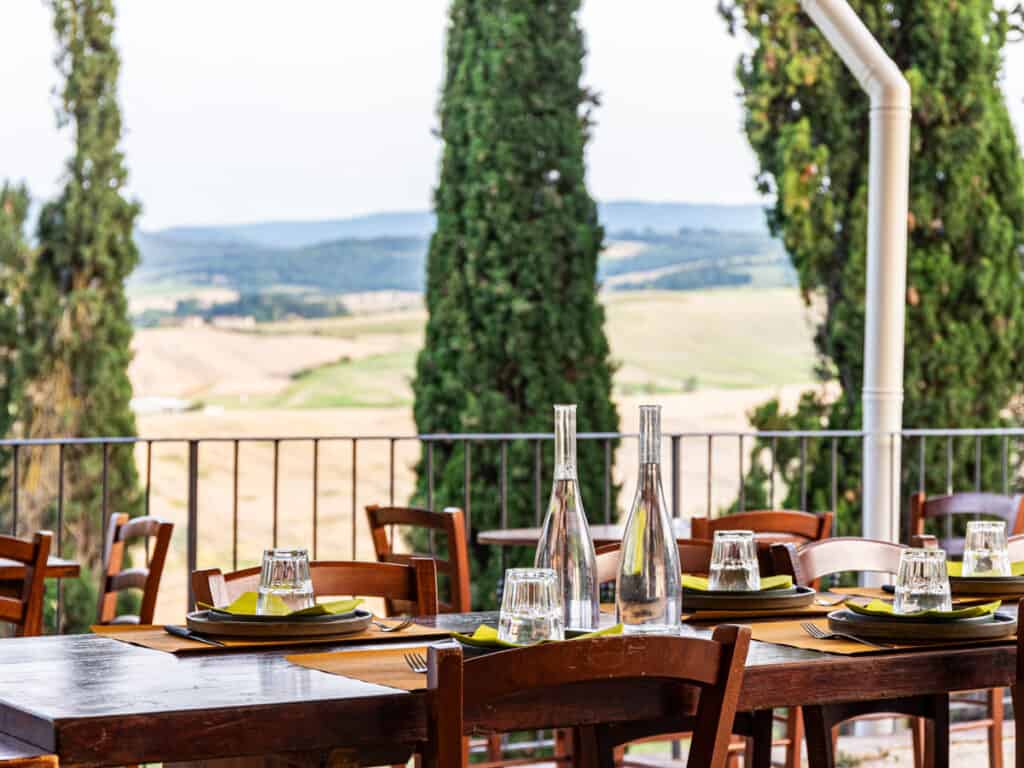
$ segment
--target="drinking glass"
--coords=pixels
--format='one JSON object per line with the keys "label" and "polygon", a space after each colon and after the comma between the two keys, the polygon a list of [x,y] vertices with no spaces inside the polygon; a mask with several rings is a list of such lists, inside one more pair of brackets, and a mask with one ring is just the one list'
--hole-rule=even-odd
{"label": "drinking glass", "polygon": [[504,590],[498,628],[499,640],[517,644],[531,644],[547,640],[564,640],[564,623],[562,597],[555,570],[547,568],[518,568],[505,571]]}
{"label": "drinking glass", "polygon": [[270,596],[279,597],[289,612],[312,607],[315,602],[307,549],[269,549],[264,551],[260,581],[258,589],[257,613],[261,615],[269,615],[281,613],[271,605]]}
{"label": "drinking glass", "polygon": [[945,551],[940,549],[908,549],[902,552],[895,588],[895,597],[893,606],[895,613],[912,613],[928,610],[950,611],[952,607],[950,586],[947,574],[946,555]]}
{"label": "drinking glass", "polygon": [[715,532],[709,578],[709,589],[713,591],[756,591],[760,589],[760,577],[756,543],[753,531],[730,530]]}
{"label": "drinking glass", "polygon": [[962,571],[963,577],[978,576],[1011,576],[1011,569],[1007,546],[1006,523],[1002,521],[968,521],[967,526]]}

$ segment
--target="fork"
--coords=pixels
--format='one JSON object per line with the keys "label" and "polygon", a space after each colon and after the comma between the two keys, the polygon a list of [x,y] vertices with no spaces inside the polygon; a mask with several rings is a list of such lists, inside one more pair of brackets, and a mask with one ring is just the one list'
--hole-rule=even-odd
{"label": "fork", "polygon": [[806,634],[815,639],[821,640],[838,639],[843,639],[862,644],[866,646],[881,650],[890,650],[891,646],[883,645],[852,635],[846,633],[832,632],[823,630],[815,624],[808,622],[800,623],[801,628]]}
{"label": "fork", "polygon": [[383,633],[396,632],[403,630],[412,625],[413,621],[411,616],[406,615],[400,618],[398,624],[386,624],[382,622],[375,621],[371,622]]}
{"label": "fork", "polygon": [[411,671],[421,674],[427,673],[427,662],[425,657],[419,653],[408,653],[404,655],[404,659]]}

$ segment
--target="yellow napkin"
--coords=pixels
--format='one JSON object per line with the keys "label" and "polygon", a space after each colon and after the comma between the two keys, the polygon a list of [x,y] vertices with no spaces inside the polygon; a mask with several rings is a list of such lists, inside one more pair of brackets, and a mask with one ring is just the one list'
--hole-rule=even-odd
{"label": "yellow napkin", "polygon": [[873,616],[882,616],[896,618],[920,618],[927,617],[957,619],[976,618],[994,613],[1001,605],[1001,600],[978,605],[971,605],[947,611],[929,610],[905,614],[898,614],[894,612],[892,603],[876,599],[866,604],[859,604],[852,601],[847,602],[845,607],[856,613]]}
{"label": "yellow napkin", "polygon": [[[499,639],[497,630],[487,625],[480,625],[472,635],[466,635],[458,633],[453,633],[454,638],[465,644],[476,647],[497,649],[502,648],[518,648],[529,647],[529,644],[517,644],[504,641]],[[588,633],[569,639],[569,641],[622,634],[623,628],[621,623],[614,626]]]}
{"label": "yellow napkin", "polygon": [[[290,611],[285,603],[279,596],[271,594],[267,596],[266,615],[299,616],[335,615],[350,612],[364,601],[360,599],[349,599],[317,604],[311,607],[295,611]],[[258,592],[250,592],[244,593],[229,605],[217,609],[235,615],[257,615]]]}
{"label": "yellow napkin", "polygon": [[[763,591],[781,589],[788,589],[793,587],[792,577],[787,575],[762,577],[760,581],[761,586],[759,591]],[[707,578],[684,574],[683,573],[681,581],[683,588],[698,591],[709,591],[709,581]]]}
{"label": "yellow napkin", "polygon": [[[962,573],[963,563],[959,561],[947,561],[947,572],[949,577],[961,577]],[[1011,576],[1020,576],[1024,575],[1024,561],[1020,561],[1011,563]],[[995,573],[977,573],[972,577],[999,576]]]}

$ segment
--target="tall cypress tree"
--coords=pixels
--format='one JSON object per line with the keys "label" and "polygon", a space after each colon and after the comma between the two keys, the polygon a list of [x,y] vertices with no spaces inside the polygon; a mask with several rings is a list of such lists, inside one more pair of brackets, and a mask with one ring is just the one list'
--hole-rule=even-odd
{"label": "tall cypress tree", "polygon": [[[24,411],[25,432],[31,436],[131,436],[137,429],[129,404],[132,392],[127,373],[132,332],[123,284],[139,259],[131,232],[140,207],[122,195],[128,175],[119,145],[122,129],[116,91],[120,60],[112,39],[115,19],[113,0],[51,0],[58,46],[56,65],[64,79],[57,116],[60,127],[71,126],[74,150],[66,165],[63,193],[40,212],[37,253],[23,299],[26,328],[26,368],[29,376]],[[70,526],[69,547],[88,564],[95,564],[102,553],[103,452],[93,447],[67,450],[65,516]],[[107,480],[109,508],[131,513],[138,503],[137,476],[131,448],[110,448]],[[75,600],[68,598],[72,614]]]}
{"label": "tall cypress tree", "polygon": [[[594,203],[585,186],[584,151],[595,97],[580,85],[585,44],[577,19],[579,0],[554,0],[540,13],[532,0],[452,0],[447,43],[445,81],[440,110],[441,136],[445,143],[436,198],[437,227],[430,244],[427,269],[428,324],[414,384],[416,421],[419,432],[551,432],[553,403],[577,403],[580,430],[616,430],[619,418],[611,401],[612,373],[602,308],[597,299],[596,269],[603,238]],[[473,530],[499,524],[500,449],[493,445],[471,445]],[[508,446],[508,525],[533,523],[533,446],[516,441]],[[435,446],[435,506],[463,503],[465,447]],[[579,459],[584,498],[592,517],[603,500],[603,450],[595,443],[580,444]],[[472,546],[474,600],[477,605],[491,604],[498,576],[498,554],[490,547]],[[510,552],[506,566],[532,561],[532,552]],[[419,466],[421,500],[428,480],[426,463]]]}
{"label": "tall cypress tree", "polygon": [[[1012,19],[991,0],[851,0],[851,4],[912,84],[913,106],[907,297],[904,424],[908,427],[991,427],[1009,423],[1024,389],[1024,165],[999,84],[1003,48]],[[733,31],[744,30],[756,44],[737,69],[746,113],[746,133],[760,161],[759,188],[775,197],[767,216],[772,230],[782,238],[798,271],[805,297],[824,297],[825,314],[816,336],[823,379],[837,382],[842,392],[835,403],[809,392],[794,413],[783,413],[774,401],[756,411],[753,421],[759,428],[860,428],[864,345],[869,101],[795,0],[734,0],[722,9]],[[969,488],[978,477],[990,490],[1001,485],[1000,441],[985,441],[978,466],[973,439],[953,444],[953,484]],[[839,451],[841,530],[855,531],[861,508],[860,444],[844,440]],[[828,445],[810,444],[808,498],[813,509],[830,506],[831,458]],[[926,443],[926,485],[933,493],[945,489],[945,440]],[[791,488],[786,504],[799,503],[798,445],[782,445],[779,462]],[[904,487],[917,487],[919,443],[905,449]],[[752,504],[764,488],[764,465],[754,464],[750,485]]]}

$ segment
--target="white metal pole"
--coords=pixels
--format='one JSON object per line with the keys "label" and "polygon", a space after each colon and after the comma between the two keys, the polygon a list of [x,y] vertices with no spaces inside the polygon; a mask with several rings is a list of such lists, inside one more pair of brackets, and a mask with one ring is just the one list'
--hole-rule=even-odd
{"label": "white metal pole", "polygon": [[863,392],[863,428],[866,433],[863,448],[863,533],[866,537],[898,541],[901,501],[900,474],[904,349],[911,102],[910,86],[898,68],[845,0],[801,0],[801,5],[869,95],[871,103],[868,209],[866,309]]}

